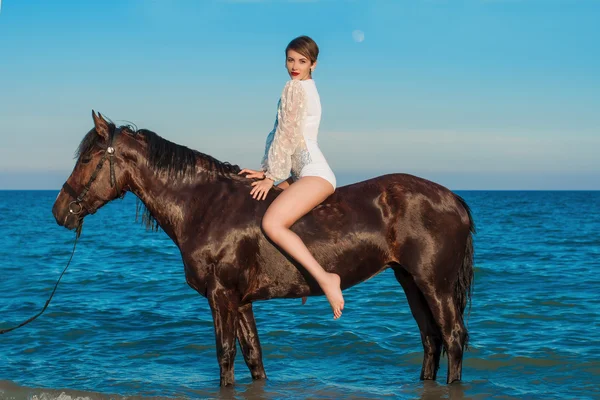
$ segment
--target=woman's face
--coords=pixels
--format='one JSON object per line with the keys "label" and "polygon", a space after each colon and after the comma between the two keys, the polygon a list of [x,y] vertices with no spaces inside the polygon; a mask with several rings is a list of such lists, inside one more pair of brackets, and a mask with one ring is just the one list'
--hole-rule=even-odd
{"label": "woman's face", "polygon": [[310,73],[312,68],[316,67],[316,62],[311,65],[310,59],[295,51],[290,49],[287,53],[286,67],[291,78],[295,80],[303,80],[311,78]]}

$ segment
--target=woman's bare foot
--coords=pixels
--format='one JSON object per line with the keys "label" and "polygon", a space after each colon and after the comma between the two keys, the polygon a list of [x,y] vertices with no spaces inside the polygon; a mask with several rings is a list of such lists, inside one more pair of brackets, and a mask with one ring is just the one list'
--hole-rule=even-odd
{"label": "woman's bare foot", "polygon": [[338,319],[341,315],[344,307],[344,301],[340,285],[341,285],[341,280],[338,274],[332,273],[327,273],[327,279],[321,286],[331,306],[334,313],[334,319]]}

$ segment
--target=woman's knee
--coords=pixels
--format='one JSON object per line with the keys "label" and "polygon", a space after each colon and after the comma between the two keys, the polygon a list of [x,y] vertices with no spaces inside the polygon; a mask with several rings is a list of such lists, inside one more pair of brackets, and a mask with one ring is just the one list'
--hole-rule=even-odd
{"label": "woman's knee", "polygon": [[277,233],[282,227],[282,224],[268,214],[265,214],[262,219],[261,224],[262,229],[270,238],[274,240]]}

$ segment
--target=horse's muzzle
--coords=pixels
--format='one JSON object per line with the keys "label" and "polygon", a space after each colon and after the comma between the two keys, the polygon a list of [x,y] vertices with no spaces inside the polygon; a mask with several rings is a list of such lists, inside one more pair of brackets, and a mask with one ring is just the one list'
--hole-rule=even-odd
{"label": "horse's muzzle", "polygon": [[56,201],[52,209],[52,213],[58,225],[62,226],[70,230],[74,230],[81,225],[83,218],[86,213],[82,206],[74,202],[70,202],[66,204],[65,200],[59,196]]}

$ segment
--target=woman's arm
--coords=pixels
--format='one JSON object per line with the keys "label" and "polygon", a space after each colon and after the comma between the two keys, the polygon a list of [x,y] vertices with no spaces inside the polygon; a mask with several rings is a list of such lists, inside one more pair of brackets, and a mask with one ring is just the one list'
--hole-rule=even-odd
{"label": "woman's arm", "polygon": [[301,130],[306,111],[304,90],[300,81],[296,80],[290,80],[286,84],[283,90],[280,103],[278,110],[278,121],[273,140],[268,150],[268,155],[263,161],[262,167],[266,177],[274,181],[282,180],[288,178],[291,168],[291,157],[302,138],[302,134]]}

